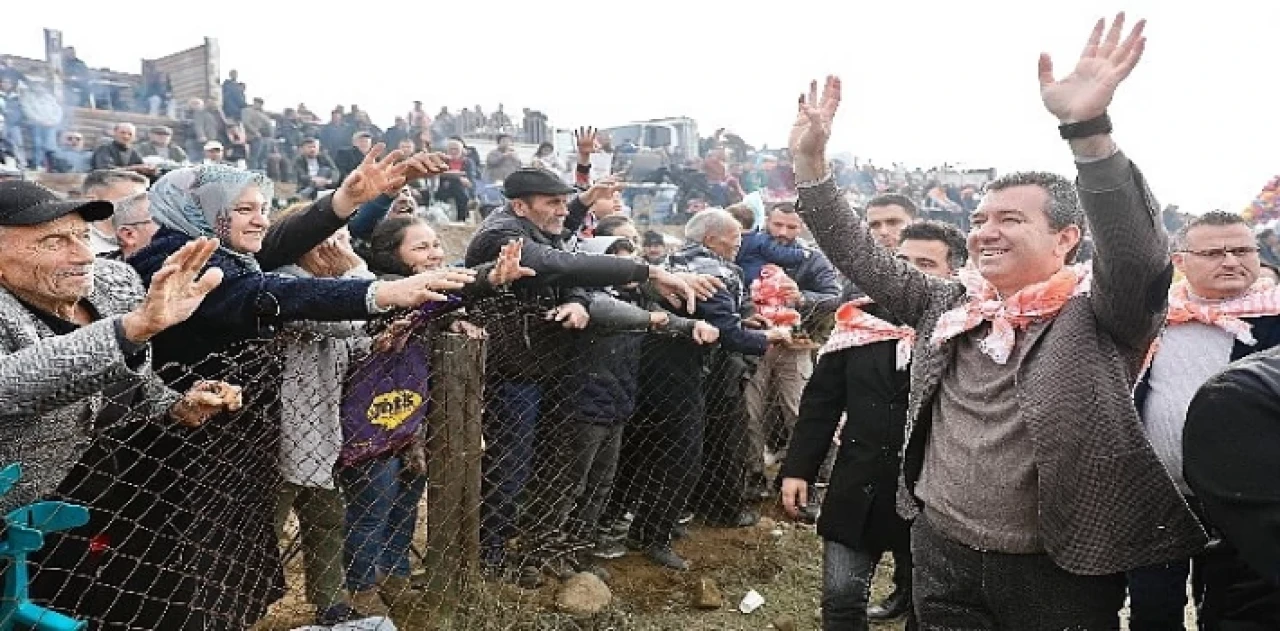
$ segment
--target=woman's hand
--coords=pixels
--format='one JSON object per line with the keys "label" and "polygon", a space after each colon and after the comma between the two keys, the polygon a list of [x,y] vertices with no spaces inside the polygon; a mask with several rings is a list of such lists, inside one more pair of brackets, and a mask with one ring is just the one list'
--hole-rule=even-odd
{"label": "woman's hand", "polygon": [[384,309],[397,307],[406,308],[416,307],[428,301],[445,301],[448,297],[441,292],[459,289],[475,280],[475,271],[465,268],[446,267],[420,273],[403,279],[378,283],[375,290],[377,306]]}

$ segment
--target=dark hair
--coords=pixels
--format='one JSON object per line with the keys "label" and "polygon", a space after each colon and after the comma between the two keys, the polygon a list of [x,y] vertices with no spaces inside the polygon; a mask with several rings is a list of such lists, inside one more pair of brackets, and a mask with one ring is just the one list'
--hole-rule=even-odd
{"label": "dark hair", "polygon": [[771,213],[775,211],[787,214],[796,214],[797,212],[795,205],[789,202],[780,202],[773,204],[769,207],[767,212]]}
{"label": "dark hair", "polygon": [[598,221],[595,228],[594,233],[597,236],[614,236],[614,231],[618,228],[624,225],[632,225],[631,219],[622,215],[614,214]]}
{"label": "dark hair", "polygon": [[936,241],[944,243],[947,248],[947,261],[952,270],[958,270],[966,264],[968,255],[966,237],[958,228],[951,224],[934,220],[926,220],[909,224],[903,228],[900,234],[900,242],[909,240]]}
{"label": "dark hair", "polygon": [[634,254],[636,250],[635,244],[628,239],[622,238],[618,238],[605,249],[604,254],[617,255],[624,251],[629,254]]}
{"label": "dark hair", "polygon": [[1068,179],[1053,173],[1030,171],[1032,172],[1017,172],[1005,175],[989,182],[983,192],[992,192],[1022,186],[1037,186],[1045,190],[1049,198],[1047,206],[1044,210],[1051,229],[1058,231],[1072,225],[1078,226],[1083,233],[1086,228],[1086,217],[1080,203],[1074,183]]}
{"label": "dark hair", "polygon": [[915,218],[918,214],[918,207],[910,198],[904,195],[895,193],[888,193],[875,196],[865,204],[864,208],[879,207],[883,207],[896,205],[904,209],[910,217]]}
{"label": "dark hair", "polygon": [[500,143],[502,140],[507,139],[511,139],[512,137],[508,134],[500,134],[496,136],[495,142],[496,142]]}
{"label": "dark hair", "polygon": [[1175,235],[1173,246],[1176,251],[1184,250],[1187,246],[1187,237],[1190,231],[1199,226],[1217,226],[1248,225],[1243,217],[1237,214],[1218,210],[1214,210],[1194,217],[1180,228]]}
{"label": "dark hair", "polygon": [[755,214],[751,207],[743,203],[739,203],[732,205],[725,209],[741,224],[743,230],[752,230],[755,226]]}
{"label": "dark hair", "polygon": [[535,155],[541,155],[544,149],[546,150],[550,150],[551,153],[554,153],[555,148],[553,144],[549,142],[541,142],[535,151]]}
{"label": "dark hair", "polygon": [[117,182],[129,182],[146,185],[150,185],[150,180],[142,174],[122,169],[101,169],[90,172],[85,178],[82,185],[82,193],[89,194],[94,188],[109,186]]}
{"label": "dark hair", "polygon": [[409,277],[414,272],[398,257],[398,250],[403,243],[406,231],[416,225],[430,225],[424,219],[412,216],[398,216],[385,219],[376,225],[369,239],[367,250],[367,258],[369,269],[377,275],[392,274]]}
{"label": "dark hair", "polygon": [[662,234],[652,230],[648,230],[642,236],[642,245],[647,246],[665,246],[666,244],[665,239]]}
{"label": "dark hair", "polygon": [[319,140],[314,137],[305,137],[300,144],[300,146],[304,145],[313,144],[319,144]]}
{"label": "dark hair", "polygon": [[1044,209],[1050,228],[1056,232],[1072,225],[1077,226],[1080,231],[1080,242],[1065,256],[1065,262],[1069,264],[1075,261],[1083,243],[1087,230],[1087,219],[1079,199],[1075,185],[1072,181],[1059,175],[1045,172],[1030,171],[1011,173],[989,182],[984,188],[984,192],[992,192],[1020,186],[1037,186],[1044,190],[1049,198],[1047,205]]}

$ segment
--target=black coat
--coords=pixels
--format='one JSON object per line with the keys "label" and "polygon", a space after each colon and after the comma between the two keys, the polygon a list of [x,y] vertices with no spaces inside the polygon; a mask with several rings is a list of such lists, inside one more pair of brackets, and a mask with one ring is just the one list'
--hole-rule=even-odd
{"label": "black coat", "polygon": [[558,323],[545,321],[544,313],[557,305],[573,301],[587,306],[589,299],[582,287],[606,287],[648,280],[648,266],[629,259],[607,255],[590,255],[566,251],[565,239],[586,214],[586,207],[576,200],[571,202],[565,235],[549,235],[507,208],[497,210],[488,216],[470,242],[465,257],[465,266],[473,267],[494,261],[505,243],[523,238],[521,265],[534,269],[538,275],[512,283],[510,294],[476,302],[470,310],[470,316],[485,326],[490,336],[486,368],[490,375],[506,380],[535,381],[545,376],[562,374],[569,369],[576,338]]}
{"label": "black coat", "polygon": [[[842,413],[847,415],[836,460],[818,523],[818,533],[824,538],[864,550],[882,550],[899,546],[909,535],[909,526],[895,512],[895,499],[904,438],[910,373],[896,369],[896,341],[885,341],[823,354],[815,368],[802,396],[798,419],[780,475],[814,482],[829,449]],[[872,306],[867,312],[881,318],[887,316],[883,309]]]}
{"label": "black coat", "polygon": [[1225,542],[1207,553],[1206,579],[1230,585],[1217,609],[1223,613],[1222,629],[1280,629],[1280,514],[1280,485],[1275,484],[1280,474],[1280,347],[1240,360],[1207,382],[1189,405],[1184,433],[1184,476],[1213,524],[1223,535]]}

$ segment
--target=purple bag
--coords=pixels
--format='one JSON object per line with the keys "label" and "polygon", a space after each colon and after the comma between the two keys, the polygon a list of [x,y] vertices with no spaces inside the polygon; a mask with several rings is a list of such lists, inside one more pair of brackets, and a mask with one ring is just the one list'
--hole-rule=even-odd
{"label": "purple bag", "polygon": [[430,409],[430,350],[426,336],[419,334],[429,320],[459,306],[460,300],[453,299],[444,303],[427,303],[409,317],[412,323],[404,335],[408,338],[399,349],[387,352],[375,352],[353,366],[349,374],[348,385],[340,410],[343,444],[339,457],[339,466],[348,467],[401,450],[415,438]]}

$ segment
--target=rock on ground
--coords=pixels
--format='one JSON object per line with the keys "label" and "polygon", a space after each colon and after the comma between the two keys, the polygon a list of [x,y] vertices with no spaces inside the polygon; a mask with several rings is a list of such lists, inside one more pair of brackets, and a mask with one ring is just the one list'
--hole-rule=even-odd
{"label": "rock on ground", "polygon": [[720,590],[714,581],[710,578],[702,577],[696,583],[694,587],[694,593],[693,604],[695,608],[710,610],[719,609],[724,606],[724,597]]}
{"label": "rock on ground", "polygon": [[556,603],[559,609],[575,616],[589,616],[597,614],[609,606],[612,601],[612,593],[609,587],[597,576],[589,572],[581,572],[567,579],[560,588],[555,597]]}

